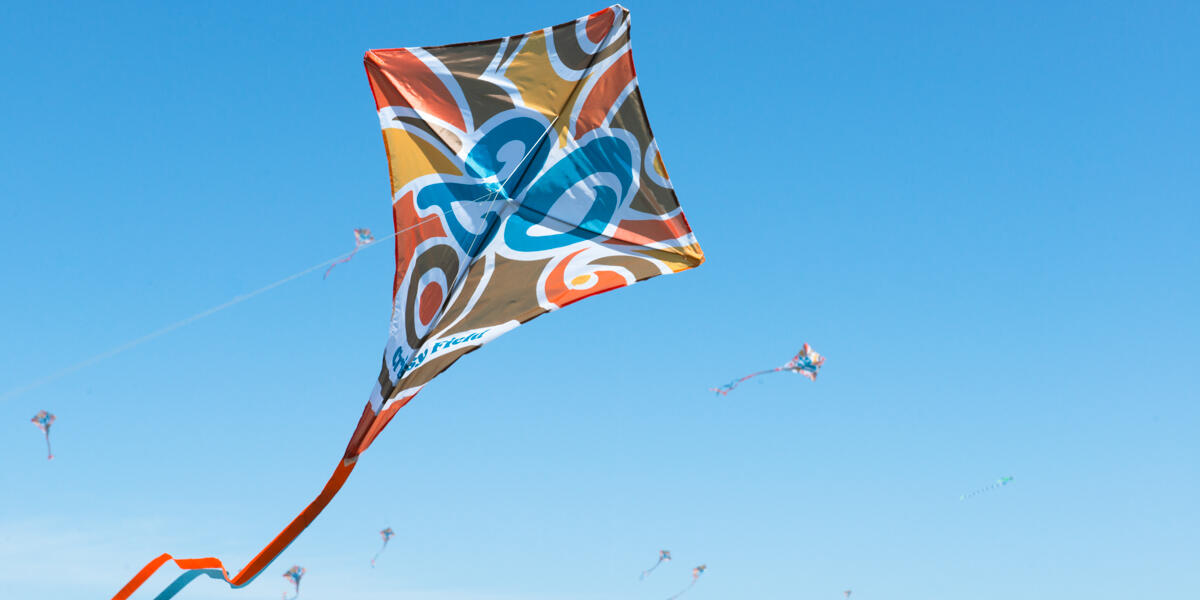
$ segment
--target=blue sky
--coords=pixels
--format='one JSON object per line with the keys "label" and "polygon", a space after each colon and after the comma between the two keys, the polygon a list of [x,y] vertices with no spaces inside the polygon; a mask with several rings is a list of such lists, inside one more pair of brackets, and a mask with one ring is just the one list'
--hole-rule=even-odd
{"label": "blue sky", "polygon": [[[956,3],[630,3],[636,63],[645,104],[684,209],[709,259],[701,268],[596,297],[523,326],[447,370],[389,425],[328,511],[252,586],[236,591],[204,579],[177,596],[182,600],[276,597],[291,564],[306,566],[303,597],[456,600],[664,598],[685,585],[692,565],[711,567],[688,598],[853,598],[899,600],[1165,597],[1200,587],[1200,436],[1195,341],[1200,333],[1200,82],[1200,8],[1190,3]],[[25,4],[9,8],[2,35],[0,281],[0,390],[8,390],[350,249],[353,226],[391,231],[386,161],[360,56],[366,49],[469,41],[523,32],[593,12],[603,4],[561,2],[328,4]],[[308,276],[36,390],[0,401],[0,589],[13,598],[107,598],[157,553],[219,557],[240,568],[316,493],[342,453],[377,372],[389,311],[392,256],[376,246],[324,280]],[[818,383],[778,374],[716,399],[705,388],[787,360],[805,340],[829,358]],[[52,463],[28,418],[43,407],[58,414]],[[376,570],[367,566],[384,525],[398,532]],[[958,496],[1008,474],[1012,485],[962,503]],[[638,583],[661,547],[677,559]]]}

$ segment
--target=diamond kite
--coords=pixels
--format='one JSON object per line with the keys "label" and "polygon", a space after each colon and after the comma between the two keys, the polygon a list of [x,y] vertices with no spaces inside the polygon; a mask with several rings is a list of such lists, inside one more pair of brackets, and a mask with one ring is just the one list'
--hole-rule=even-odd
{"label": "diamond kite", "polygon": [[727,394],[743,382],[757,376],[777,372],[786,371],[799,374],[815,382],[819,370],[825,361],[823,356],[811,349],[810,345],[805,343],[800,351],[786,364],[775,368],[753,373],[716,388],[710,388],[709,390],[723,396]]}
{"label": "diamond kite", "polygon": [[320,494],[236,575],[230,576],[217,559],[177,560],[165,553],[146,566],[113,599],[124,600],[168,560],[186,569],[217,569],[234,588],[246,585],[311,523],[342,487],[357,461],[396,414],[429,382],[462,357],[523,323],[593,295],[699,266],[705,258],[681,209],[643,108],[631,52],[629,11],[616,4],[581,19],[519,35],[472,43],[367,51],[365,65],[382,129],[391,184],[396,263],[389,337],[378,378],[341,460]]}
{"label": "diamond kite", "polygon": [[650,574],[664,562],[669,562],[671,559],[670,551],[666,550],[661,550],[659,554],[657,562],[650,568],[642,572],[639,579],[643,579]]}
{"label": "diamond kite", "polygon": [[384,551],[390,538],[394,535],[394,531],[389,526],[379,532],[382,538],[382,546],[371,560],[370,563],[373,568],[377,559]]}
{"label": "diamond kite", "polygon": [[47,459],[51,461],[54,457],[52,453],[51,446],[49,438],[50,428],[56,419],[55,415],[44,410],[41,410],[30,420],[44,433],[47,447]]}

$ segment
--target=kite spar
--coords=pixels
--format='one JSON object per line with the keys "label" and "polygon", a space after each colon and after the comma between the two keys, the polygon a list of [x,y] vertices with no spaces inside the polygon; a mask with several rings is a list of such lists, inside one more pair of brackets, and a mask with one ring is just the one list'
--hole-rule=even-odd
{"label": "kite spar", "polygon": [[680,208],[641,103],[630,47],[630,12],[617,4],[586,17],[525,34],[473,43],[367,51],[364,63],[378,111],[388,158],[394,227],[396,259],[390,332],[378,378],[340,461],[320,494],[283,531],[233,576],[217,558],[179,559],[163,553],[138,573],[113,599],[125,600],[167,561],[189,571],[170,587],[172,595],[202,570],[236,588],[250,583],[316,518],[343,485],[360,457],[395,415],[429,382],[463,356],[527,321],[590,296],[700,265],[705,258]]}

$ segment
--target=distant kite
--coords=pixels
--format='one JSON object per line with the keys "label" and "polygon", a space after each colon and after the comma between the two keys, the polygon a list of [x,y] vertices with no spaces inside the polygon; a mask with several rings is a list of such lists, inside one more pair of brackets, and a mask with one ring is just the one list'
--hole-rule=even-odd
{"label": "distant kite", "polygon": [[673,600],[681,596],[691,589],[699,578],[706,570],[706,565],[701,565],[696,567],[692,571],[692,579],[688,586],[679,592],[667,599],[668,600]]}
{"label": "distant kite", "polygon": [[[283,574],[283,577],[295,584],[295,594],[294,598],[298,597],[300,582],[306,571],[303,567],[297,566],[293,566]],[[286,599],[286,592],[283,597]]]}
{"label": "distant kite", "polygon": [[757,376],[777,372],[786,371],[799,374],[815,382],[818,372],[826,359],[812,349],[806,342],[800,352],[783,366],[753,373],[716,388],[710,388],[711,391],[723,396],[727,394],[743,382]]}
{"label": "distant kite", "polygon": [[40,410],[31,420],[43,433],[44,431],[48,455],[48,461],[54,458],[51,450],[51,446],[49,438],[50,428],[56,418],[55,415],[44,410]]}
{"label": "distant kite", "polygon": [[659,554],[657,562],[650,568],[642,572],[639,579],[643,579],[650,574],[659,566],[664,562],[669,562],[671,559],[670,550],[661,550]]}
{"label": "distant kite", "polygon": [[988,491],[1002,487],[1013,481],[1014,477],[1008,476],[999,479],[994,483],[988,486],[981,488],[960,496],[960,500],[965,500]]}
{"label": "distant kite", "polygon": [[324,280],[336,265],[347,262],[353,258],[359,248],[374,242],[374,238],[370,230],[365,228],[356,228],[353,230],[355,239],[355,248],[350,254],[343,259],[336,261],[331,264],[323,275]]}
{"label": "distant kite", "polygon": [[846,589],[848,590],[844,590],[844,596],[847,600],[849,598],[852,592],[852,590]]}
{"label": "distant kite", "polygon": [[381,548],[379,550],[371,560],[370,563],[373,569],[377,559],[384,551],[390,538],[394,535],[394,531],[389,526],[383,530],[379,532],[383,540]]}

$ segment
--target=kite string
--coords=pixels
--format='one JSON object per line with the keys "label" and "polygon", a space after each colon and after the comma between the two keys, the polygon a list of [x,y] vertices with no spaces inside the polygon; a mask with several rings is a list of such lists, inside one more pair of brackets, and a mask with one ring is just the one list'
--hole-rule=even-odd
{"label": "kite string", "polygon": [[[247,293],[239,295],[227,301],[160,328],[145,335],[90,357],[26,384],[6,391],[0,395],[0,401],[9,399],[58,380],[66,376],[120,354],[135,347],[245,301],[322,268],[336,263],[354,254],[361,249],[383,242],[422,225],[423,221],[418,222],[368,243],[357,246],[350,252],[338,255]],[[486,194],[474,200],[485,198]]]}
{"label": "kite string", "polygon": [[[470,262],[478,244],[488,233],[490,227],[487,221],[487,216],[492,210],[502,194],[507,201],[511,201],[505,191],[508,181],[517,173],[528,158],[537,149],[544,138],[553,128],[562,112],[551,121],[551,122],[516,165],[513,170],[499,185],[497,189],[467,202],[473,202],[491,196],[491,201],[482,215],[481,233],[475,234],[466,254],[467,265],[456,276],[446,295],[446,305],[448,306],[459,290],[464,279],[471,266]],[[418,353],[414,351],[404,362],[398,372],[402,374],[406,372],[409,364],[415,359]],[[447,328],[458,322],[447,324]],[[465,311],[460,319],[466,315]],[[496,221],[499,222],[499,214]]]}

